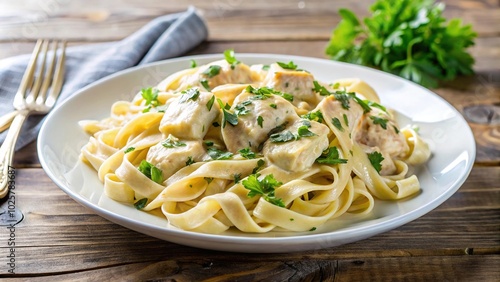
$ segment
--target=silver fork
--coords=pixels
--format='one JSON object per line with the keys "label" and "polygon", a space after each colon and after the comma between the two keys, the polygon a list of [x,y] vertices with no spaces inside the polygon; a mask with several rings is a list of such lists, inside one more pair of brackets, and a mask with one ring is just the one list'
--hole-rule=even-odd
{"label": "silver fork", "polygon": [[[62,88],[63,80],[66,42],[52,42],[52,58],[49,58],[49,40],[38,40],[32,54],[31,58],[13,102],[14,108],[18,111],[12,122],[11,126],[3,143],[0,148],[0,198],[5,197],[8,193],[9,189],[12,185],[11,175],[13,172],[12,163],[15,145],[22,126],[27,117],[32,114],[46,114],[53,108]],[[56,51],[61,44],[61,51],[59,55]],[[39,54],[42,54],[41,63],[38,63],[39,59]]]}

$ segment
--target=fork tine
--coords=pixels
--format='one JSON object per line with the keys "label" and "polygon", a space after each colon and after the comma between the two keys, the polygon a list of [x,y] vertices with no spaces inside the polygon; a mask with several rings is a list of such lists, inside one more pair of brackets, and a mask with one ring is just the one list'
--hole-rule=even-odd
{"label": "fork tine", "polygon": [[20,104],[24,100],[25,94],[29,86],[31,86],[33,80],[34,72],[36,68],[38,57],[42,44],[43,40],[39,39],[37,42],[33,51],[29,62],[26,70],[21,81],[20,86],[16,95],[14,99],[14,103],[16,104]]}
{"label": "fork tine", "polygon": [[45,64],[47,56],[48,48],[48,41],[44,39],[42,46],[42,51],[43,55],[41,65],[38,72],[38,76],[37,76],[33,85],[30,92],[26,98],[26,103],[28,104],[33,103],[38,95],[41,85],[45,75]]}
{"label": "fork tine", "polygon": [[46,74],[43,80],[43,82],[37,97],[36,100],[36,104],[41,106],[44,102],[47,95],[47,91],[51,82],[52,82],[53,71],[57,55],[58,42],[53,40],[52,45],[52,53],[53,53],[51,61],[46,71]]}
{"label": "fork tine", "polygon": [[45,102],[45,106],[52,107],[60,94],[63,83],[64,77],[64,65],[65,59],[66,41],[63,41],[62,44],[61,51],[61,55],[59,59],[58,60],[56,68],[50,93],[47,98]]}

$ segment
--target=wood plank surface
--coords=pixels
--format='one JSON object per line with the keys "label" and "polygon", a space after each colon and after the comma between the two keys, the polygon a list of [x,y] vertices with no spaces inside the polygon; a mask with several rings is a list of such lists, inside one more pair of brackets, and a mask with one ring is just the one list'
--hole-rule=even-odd
{"label": "wood plank surface", "polygon": [[[99,274],[99,269],[119,268],[124,265],[132,265],[131,270],[139,272],[145,267],[144,263],[162,265],[192,263],[191,267],[199,267],[206,263],[225,265],[229,263],[235,264],[230,268],[237,276],[254,268],[234,268],[242,258],[240,254],[204,250],[202,261],[198,255],[200,250],[163,241],[132,231],[103,219],[84,207],[77,204],[61,190],[39,169],[18,169],[16,191],[17,208],[24,215],[24,219],[16,226],[15,233],[18,274],[26,276],[41,274],[56,274],[94,272]],[[500,167],[481,167],[474,170],[469,178],[454,196],[432,212],[404,226],[362,241],[338,247],[306,252],[300,252],[283,255],[254,254],[244,254],[244,262],[257,265],[264,259],[271,264],[269,272],[284,267],[290,272],[294,265],[305,259],[331,262],[335,260],[360,260],[369,259],[374,263],[376,258],[406,258],[425,257],[427,262],[428,257],[451,256],[459,257],[472,255],[493,256],[500,254],[498,242],[500,238],[500,183]],[[0,229],[0,242],[6,242],[10,231],[5,227]],[[5,253],[8,248],[5,244],[0,246],[0,252]],[[4,255],[0,260],[0,265],[5,265],[7,259]],[[292,265],[288,266],[281,260],[283,256]],[[389,263],[397,263],[397,259]],[[321,263],[316,266],[321,269]]]}

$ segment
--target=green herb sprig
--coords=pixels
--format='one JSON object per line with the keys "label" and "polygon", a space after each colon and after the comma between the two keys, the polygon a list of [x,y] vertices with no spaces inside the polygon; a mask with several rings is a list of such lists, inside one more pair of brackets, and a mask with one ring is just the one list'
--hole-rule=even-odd
{"label": "green herb sprig", "polygon": [[377,0],[371,7],[371,16],[360,21],[354,13],[347,9],[340,9],[339,13],[342,19],[334,29],[329,43],[325,51],[332,59],[374,67],[400,76],[413,81],[427,87],[437,87],[440,81],[453,80],[456,76],[473,74],[474,58],[467,52],[467,48],[474,45],[474,40],[477,36],[470,25],[463,25],[460,19],[452,19],[448,21],[442,15],[445,5],[441,3],[436,4],[431,0]]}

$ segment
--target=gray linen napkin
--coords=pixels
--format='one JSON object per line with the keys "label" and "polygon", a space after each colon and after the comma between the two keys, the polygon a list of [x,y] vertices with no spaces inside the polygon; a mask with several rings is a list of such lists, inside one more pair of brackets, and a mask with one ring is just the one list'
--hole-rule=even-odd
{"label": "gray linen napkin", "polygon": [[[106,76],[131,67],[182,55],[199,44],[207,38],[208,34],[207,27],[195,8],[190,7],[187,11],[160,17],[155,19],[133,34],[118,42],[105,43],[71,47],[67,49],[66,56],[65,82],[60,97],[56,103],[60,103],[81,88]],[[29,60],[30,54],[0,60],[0,116],[14,110],[12,103]],[[17,143],[16,151],[35,140],[41,125],[44,116],[30,116],[24,125]],[[0,144],[5,138],[7,131],[0,134]]]}

